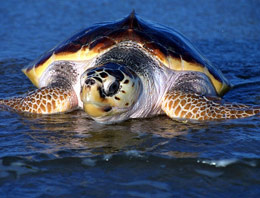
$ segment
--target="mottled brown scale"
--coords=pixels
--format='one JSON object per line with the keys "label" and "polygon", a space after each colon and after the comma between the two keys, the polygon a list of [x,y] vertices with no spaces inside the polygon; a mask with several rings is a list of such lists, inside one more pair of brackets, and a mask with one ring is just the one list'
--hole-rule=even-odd
{"label": "mottled brown scale", "polygon": [[241,114],[245,111],[240,110],[236,111],[239,113],[237,114]]}
{"label": "mottled brown scale", "polygon": [[253,115],[254,113],[254,111],[250,109],[246,112],[249,114]]}
{"label": "mottled brown scale", "polygon": [[[225,115],[224,114],[226,113],[225,110],[221,110],[220,113],[221,114]],[[232,110],[231,109],[231,111],[232,111]]]}
{"label": "mottled brown scale", "polygon": [[199,108],[195,108],[191,111],[195,114],[198,112]]}
{"label": "mottled brown scale", "polygon": [[46,99],[46,98],[45,94],[43,97],[41,94],[37,94],[37,97],[35,97],[39,100],[43,99],[42,98]]}
{"label": "mottled brown scale", "polygon": [[50,112],[51,112],[51,103],[49,101],[47,104],[47,111]]}
{"label": "mottled brown scale", "polygon": [[178,115],[181,110],[181,107],[179,105],[175,111],[175,115]]}
{"label": "mottled brown scale", "polygon": [[221,113],[220,115],[219,113],[217,116],[218,119],[221,119],[222,117]]}
{"label": "mottled brown scale", "polygon": [[53,98],[56,99],[59,97],[57,95],[59,94],[53,94]]}
{"label": "mottled brown scale", "polygon": [[181,118],[185,116],[183,115],[186,115],[187,111],[182,110],[180,116]]}
{"label": "mottled brown scale", "polygon": [[[185,98],[185,95],[179,97],[181,100]],[[187,97],[188,97],[188,96],[187,95]]]}
{"label": "mottled brown scale", "polygon": [[235,114],[236,111],[235,110],[231,110],[230,112],[231,114]]}
{"label": "mottled brown scale", "polygon": [[40,107],[43,112],[47,111],[46,110],[45,106],[42,104],[41,103]]}
{"label": "mottled brown scale", "polygon": [[169,104],[169,108],[172,108],[173,101],[170,101]]}
{"label": "mottled brown scale", "polygon": [[[46,104],[46,100],[44,99],[43,98],[42,102],[45,106]],[[58,99],[56,98],[54,97],[54,99]]]}
{"label": "mottled brown scale", "polygon": [[56,108],[56,103],[53,99],[52,102],[52,108],[56,109],[54,108]]}
{"label": "mottled brown scale", "polygon": [[175,107],[179,104],[180,100],[178,100],[178,99],[174,101],[174,105]]}
{"label": "mottled brown scale", "polygon": [[187,118],[191,118],[192,117],[192,113],[191,112],[187,112],[189,113],[186,115]]}
{"label": "mottled brown scale", "polygon": [[[183,106],[184,107],[186,103],[186,101],[182,99],[180,103],[182,107]],[[180,97],[180,99],[181,99],[181,98]]]}

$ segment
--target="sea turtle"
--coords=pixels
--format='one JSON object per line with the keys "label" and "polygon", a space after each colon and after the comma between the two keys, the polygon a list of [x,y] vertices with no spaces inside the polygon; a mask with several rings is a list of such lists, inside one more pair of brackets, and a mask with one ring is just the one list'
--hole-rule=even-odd
{"label": "sea turtle", "polygon": [[149,23],[143,20],[133,12],[130,15],[116,22],[100,23],[90,27],[78,33],[45,54],[34,63],[23,69],[24,73],[38,89],[24,96],[0,100],[1,106],[10,108],[19,111],[40,114],[50,114],[71,111],[78,108],[82,109],[93,119],[101,123],[112,123],[121,121],[131,118],[142,118],[164,113],[173,119],[184,120],[207,120],[241,118],[251,116],[260,112],[260,107],[223,102],[220,97],[229,90],[231,86],[223,74],[201,55],[199,51],[182,35],[176,31],[163,26]]}

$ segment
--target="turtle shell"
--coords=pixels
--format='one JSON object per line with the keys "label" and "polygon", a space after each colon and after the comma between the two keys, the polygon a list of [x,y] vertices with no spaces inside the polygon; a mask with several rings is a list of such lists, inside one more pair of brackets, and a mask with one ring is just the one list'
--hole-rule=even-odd
{"label": "turtle shell", "polygon": [[22,70],[27,75],[34,85],[38,86],[41,75],[52,62],[59,60],[69,60],[73,61],[80,60],[89,60],[98,56],[123,41],[134,41],[149,53],[160,61],[162,67],[164,66],[176,71],[196,71],[204,73],[208,76],[219,95],[223,95],[230,87],[230,85],[220,70],[219,70],[209,63],[193,45],[182,35],[176,31],[163,26],[146,22],[137,16],[136,17],[134,10],[130,15],[120,21],[103,23],[96,24],[93,26],[83,30],[60,44],[40,57],[37,61]]}

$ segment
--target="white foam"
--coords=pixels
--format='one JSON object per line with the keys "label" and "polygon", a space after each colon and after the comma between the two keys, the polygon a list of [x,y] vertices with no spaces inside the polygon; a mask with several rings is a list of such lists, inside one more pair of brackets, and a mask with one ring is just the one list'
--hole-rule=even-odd
{"label": "white foam", "polygon": [[140,153],[139,151],[135,150],[130,150],[125,152],[127,156],[139,157],[143,157]]}
{"label": "white foam", "polygon": [[103,158],[105,161],[109,161],[112,157],[114,155],[110,154],[107,154],[103,156]]}
{"label": "white foam", "polygon": [[211,160],[197,160],[197,163],[199,163],[211,165],[217,167],[225,167],[235,163],[240,163],[253,167],[257,166],[257,161],[255,160],[244,159],[240,159],[230,158],[232,159],[227,159]]}
{"label": "white foam", "polygon": [[225,167],[229,165],[233,164],[239,161],[238,159],[234,159],[230,158],[232,159],[228,159],[212,160],[197,160],[198,163],[201,163],[215,166],[216,167]]}

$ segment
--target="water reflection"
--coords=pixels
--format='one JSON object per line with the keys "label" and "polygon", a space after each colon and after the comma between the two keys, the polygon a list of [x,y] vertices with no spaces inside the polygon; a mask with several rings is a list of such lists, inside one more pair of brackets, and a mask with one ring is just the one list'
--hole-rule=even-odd
{"label": "water reflection", "polygon": [[201,129],[207,127],[206,125],[201,125],[176,122],[164,116],[160,116],[147,119],[135,119],[126,121],[118,124],[108,125],[99,124],[88,118],[84,112],[79,110],[71,113],[54,115],[38,115],[22,114],[20,118],[22,123],[31,129],[24,133],[32,139],[31,149],[39,153],[43,153],[60,157],[69,155],[84,156],[88,156],[110,154],[132,150],[136,150],[139,152],[151,152],[169,156],[170,157],[195,157],[199,154],[195,152],[185,152],[174,150],[163,151],[162,147],[167,146],[167,144],[171,144],[172,139],[180,137],[184,140],[186,135],[193,129]]}

